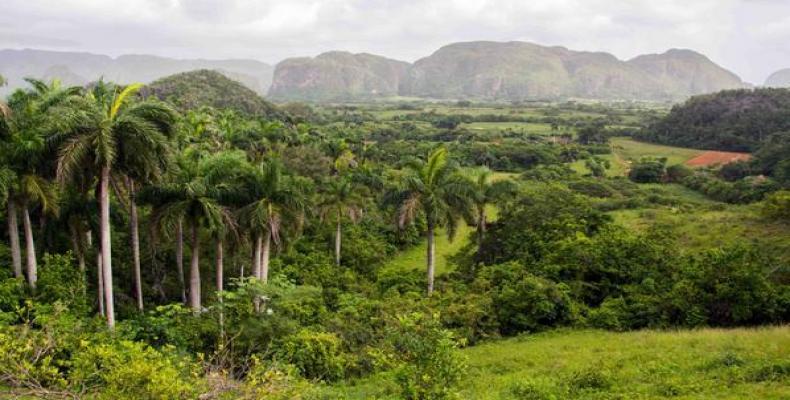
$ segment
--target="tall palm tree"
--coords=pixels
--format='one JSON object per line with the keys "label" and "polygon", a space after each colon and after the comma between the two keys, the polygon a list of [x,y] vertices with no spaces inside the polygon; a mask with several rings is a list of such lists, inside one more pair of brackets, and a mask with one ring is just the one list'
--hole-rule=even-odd
{"label": "tall palm tree", "polygon": [[152,223],[164,230],[174,231],[183,220],[190,230],[191,255],[189,287],[189,305],[194,312],[200,312],[202,307],[200,264],[200,232],[202,228],[210,232],[222,231],[235,224],[231,214],[219,201],[227,187],[221,183],[208,179],[205,173],[206,169],[196,161],[180,163],[179,180],[147,188],[140,193],[140,199],[153,206],[151,217]]}
{"label": "tall palm tree", "polygon": [[43,213],[57,212],[56,189],[49,181],[48,148],[46,144],[46,128],[52,109],[78,93],[78,88],[63,88],[56,80],[48,84],[38,80],[26,79],[33,88],[28,90],[15,90],[0,116],[1,124],[5,134],[2,141],[3,162],[7,169],[9,181],[6,199],[7,203],[9,231],[13,268],[18,277],[21,272],[21,252],[18,239],[17,206],[21,206],[26,247],[26,267],[28,284],[35,289],[37,278],[37,262],[30,214],[33,207],[40,205]]}
{"label": "tall palm tree", "polygon": [[269,262],[272,242],[276,245],[280,245],[282,233],[287,232],[298,232],[303,224],[307,203],[304,190],[306,183],[297,178],[285,175],[280,161],[276,159],[270,159],[260,165],[248,175],[242,178],[242,186],[241,203],[245,205],[239,210],[239,221],[245,221],[246,226],[254,237],[253,275],[264,283],[268,281]]}
{"label": "tall palm tree", "polygon": [[427,246],[426,262],[427,266],[427,294],[431,295],[434,288],[435,258],[435,230],[440,227],[445,227],[450,238],[454,237],[461,217],[471,219],[472,203],[472,193],[471,182],[459,173],[456,165],[448,160],[448,151],[444,148],[439,148],[430,153],[426,161],[417,160],[407,164],[403,175],[392,189],[385,194],[384,202],[398,207],[398,224],[402,227],[416,218],[420,212],[425,218],[427,226],[426,236]]}
{"label": "tall palm tree", "polygon": [[361,214],[364,207],[365,201],[362,191],[362,187],[355,185],[353,180],[347,176],[342,176],[329,181],[325,190],[321,195],[319,202],[319,207],[322,219],[328,218],[333,220],[335,224],[335,259],[336,265],[341,265],[341,260],[342,223],[346,215],[352,222],[356,222]]}
{"label": "tall palm tree", "polygon": [[175,114],[169,106],[157,101],[133,101],[142,84],[134,84],[123,88],[100,82],[86,95],[73,99],[65,106],[59,108],[60,119],[53,127],[58,133],[52,139],[59,147],[57,174],[61,181],[71,179],[81,165],[92,165],[98,176],[99,220],[99,231],[107,324],[111,329],[115,324],[112,272],[111,229],[110,222],[110,180],[114,170],[125,165],[129,158],[150,159],[155,152],[150,151],[167,145],[169,132],[175,122]]}
{"label": "tall palm tree", "polygon": [[474,219],[474,224],[476,228],[476,236],[478,247],[479,247],[484,237],[487,227],[487,208],[493,204],[515,194],[516,186],[510,179],[498,180],[494,180],[491,170],[486,167],[481,167],[473,174],[473,199],[475,216]]}

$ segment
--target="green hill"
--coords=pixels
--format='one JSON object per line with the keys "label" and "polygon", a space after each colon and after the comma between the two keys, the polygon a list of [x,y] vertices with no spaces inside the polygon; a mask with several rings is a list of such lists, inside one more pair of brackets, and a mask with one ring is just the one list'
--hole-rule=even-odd
{"label": "green hill", "polygon": [[231,109],[245,114],[273,118],[282,118],[284,114],[273,105],[242,84],[227,77],[219,72],[210,70],[198,70],[173,75],[157,80],[146,86],[142,92],[144,96],[155,96],[172,104],[179,109],[186,110],[207,106],[222,109]]}
{"label": "green hill", "polygon": [[752,90],[747,89],[722,91],[718,93],[693,97],[684,103],[673,107],[667,116],[652,124],[639,135],[641,139],[660,143],[692,148],[737,151],[754,151],[772,134],[780,132],[790,131],[790,89],[761,88]]}

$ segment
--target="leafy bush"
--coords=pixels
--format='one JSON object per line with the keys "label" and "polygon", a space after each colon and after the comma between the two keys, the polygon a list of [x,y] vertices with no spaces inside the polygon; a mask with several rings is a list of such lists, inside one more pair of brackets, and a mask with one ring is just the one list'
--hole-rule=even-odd
{"label": "leafy bush", "polygon": [[674,164],[668,167],[667,166],[666,175],[668,182],[678,183],[682,182],[686,177],[691,176],[694,172],[692,169],[682,164]]}
{"label": "leafy bush", "polygon": [[100,391],[99,399],[175,399],[196,398],[202,387],[190,377],[189,364],[173,356],[146,346],[142,343],[121,340],[107,343],[96,343],[84,342],[71,359],[68,377],[71,385],[76,388]]}
{"label": "leafy bush", "polygon": [[490,287],[489,292],[492,299],[492,306],[502,333],[511,334],[528,331],[532,332],[544,330],[550,327],[565,325],[573,321],[573,306],[567,286],[550,281],[530,274],[524,267],[517,263],[512,262],[498,265],[484,267],[480,275],[481,284]]}
{"label": "leafy bush", "polygon": [[666,170],[666,158],[661,158],[657,159],[653,158],[644,158],[632,165],[628,175],[629,179],[638,183],[660,183],[665,179],[667,171]]}
{"label": "leafy bush", "polygon": [[402,398],[410,400],[447,399],[455,398],[457,394],[457,387],[466,371],[466,361],[456,350],[458,344],[449,331],[442,329],[436,317],[432,317],[421,314],[411,314],[398,318],[397,324],[392,329],[389,335],[389,343],[396,357],[402,364],[396,369],[396,379],[400,386]]}
{"label": "leafy bush", "polygon": [[39,301],[47,303],[58,301],[70,308],[72,312],[80,314],[88,312],[88,301],[86,291],[86,283],[83,274],[77,269],[73,263],[73,257],[69,253],[64,255],[54,254],[45,254],[43,258],[43,263],[40,269],[39,276],[39,288],[36,294]]}
{"label": "leafy bush", "polygon": [[707,324],[717,326],[749,325],[776,322],[787,318],[787,312],[780,293],[770,282],[764,269],[773,263],[756,249],[740,246],[707,251],[696,257],[689,259],[680,272],[680,278],[676,281],[667,297],[670,302],[670,316],[675,323],[693,325]]}
{"label": "leafy bush", "polygon": [[322,332],[315,332],[307,329],[303,329],[294,335],[286,337],[278,353],[283,360],[295,366],[298,371],[302,376],[312,379],[333,381],[343,377],[346,362],[340,349],[341,341],[334,334]]}

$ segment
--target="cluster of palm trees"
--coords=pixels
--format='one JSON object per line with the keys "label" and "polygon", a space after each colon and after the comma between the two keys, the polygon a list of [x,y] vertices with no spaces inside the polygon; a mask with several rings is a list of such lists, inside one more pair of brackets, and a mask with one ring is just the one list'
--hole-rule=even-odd
{"label": "cluster of palm trees", "polygon": [[[444,226],[452,237],[461,218],[476,224],[479,241],[485,231],[487,206],[509,190],[484,170],[473,179],[461,174],[442,147],[431,153],[426,160],[417,160],[389,173],[391,184],[385,186],[354,160],[354,154],[342,140],[326,139],[306,125],[292,126],[270,121],[240,122],[233,113],[190,112],[181,117],[164,102],[139,97],[140,85],[119,86],[99,81],[87,89],[63,87],[56,81],[49,83],[28,79],[32,89],[16,90],[0,108],[0,187],[5,204],[13,272],[35,290],[37,277],[37,263],[32,214],[39,216],[38,224],[60,223],[69,238],[81,272],[85,274],[94,234],[98,237],[95,255],[98,306],[110,327],[115,325],[112,236],[111,207],[120,207],[128,222],[134,297],[138,309],[144,309],[140,240],[141,214],[146,215],[152,242],[161,233],[175,242],[176,271],[181,287],[182,300],[196,312],[202,311],[200,255],[207,236],[214,247],[217,292],[223,291],[225,246],[248,242],[251,252],[251,276],[266,284],[273,248],[298,235],[307,217],[313,215],[334,226],[334,261],[341,265],[342,223],[357,221],[379,191],[383,204],[396,210],[399,226],[424,216],[427,226],[427,293],[433,292],[435,231]],[[331,171],[314,190],[314,180],[289,173],[278,155],[284,147],[303,144],[321,139],[326,154],[332,161]],[[186,232],[191,253],[187,287],[183,262],[184,236]],[[23,272],[18,222],[20,216],[23,224],[26,268]]]}

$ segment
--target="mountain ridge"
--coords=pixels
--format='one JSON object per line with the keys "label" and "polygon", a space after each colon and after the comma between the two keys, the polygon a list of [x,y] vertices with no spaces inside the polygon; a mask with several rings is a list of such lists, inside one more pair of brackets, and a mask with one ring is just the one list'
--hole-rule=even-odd
{"label": "mountain ridge", "polygon": [[[369,91],[364,97],[382,97],[394,95],[442,99],[470,98],[474,99],[515,101],[524,100],[549,100],[569,98],[676,101],[695,95],[724,90],[750,87],[734,73],[716,64],[703,54],[687,49],[670,49],[663,53],[641,55],[628,60],[621,60],[609,53],[598,51],[578,51],[559,46],[546,46],[524,41],[472,41],[452,43],[441,47],[429,55],[410,64],[406,76],[391,77],[391,82],[378,85],[389,87],[389,91]],[[325,68],[321,60],[337,52],[327,52],[311,58],[290,58],[276,64],[272,87],[268,93],[272,98],[292,100],[308,100],[360,98],[358,91],[345,88],[337,83],[350,80],[344,75],[339,76],[332,73],[345,66]],[[345,53],[353,57],[362,57],[364,53],[357,54]],[[364,70],[360,74],[377,74]],[[393,63],[404,63],[396,60],[386,59]],[[396,86],[400,89],[395,94],[392,89]],[[315,93],[314,88],[320,88],[320,93]]]}
{"label": "mountain ridge", "polygon": [[[205,69],[217,70],[235,80],[240,81],[259,94],[264,94],[270,85],[273,66],[259,61],[248,59],[224,59],[212,60],[203,58],[189,59],[181,59],[143,54],[126,54],[114,57],[86,52],[68,52],[31,49],[0,49],[0,73],[8,79],[8,86],[0,89],[0,95],[23,85],[25,77],[49,79],[59,77],[66,83],[74,85],[83,85],[101,77],[123,84],[135,82],[149,83],[164,77],[184,72]],[[52,75],[53,68],[64,73],[67,77]],[[74,82],[78,78],[82,78],[82,82]]]}

